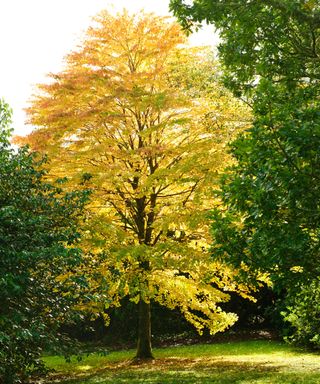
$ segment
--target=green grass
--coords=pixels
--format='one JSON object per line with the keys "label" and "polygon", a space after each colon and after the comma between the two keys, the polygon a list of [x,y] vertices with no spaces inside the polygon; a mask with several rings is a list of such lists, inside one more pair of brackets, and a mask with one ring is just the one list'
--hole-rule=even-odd
{"label": "green grass", "polygon": [[51,379],[62,384],[123,384],[127,383],[134,384],[138,383],[157,384],[205,384],[210,383],[231,384],[257,384],[320,383],[320,355],[301,351],[284,344],[272,341],[249,341],[218,344],[210,344],[154,349],[156,360],[141,364],[135,363],[130,359],[134,356],[134,350],[113,352],[104,356],[97,354],[90,355],[79,362],[74,358],[70,363],[66,363],[62,357],[44,357],[45,361],[48,367],[56,370]]}

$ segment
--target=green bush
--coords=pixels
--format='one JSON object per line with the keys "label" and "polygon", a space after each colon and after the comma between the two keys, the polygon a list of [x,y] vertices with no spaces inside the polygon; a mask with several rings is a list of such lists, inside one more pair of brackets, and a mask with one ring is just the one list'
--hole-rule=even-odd
{"label": "green bush", "polygon": [[[75,314],[72,308],[81,287],[81,279],[73,277],[72,273],[81,262],[81,253],[75,246],[79,238],[77,227],[86,198],[87,193],[63,193],[61,189],[48,184],[43,180],[44,172],[38,170],[42,163],[35,160],[35,155],[30,154],[27,149],[13,150],[8,142],[10,118],[11,113],[7,104],[0,100],[0,303],[0,382],[7,384],[25,382],[30,374],[43,369],[40,357],[44,349],[55,345],[62,336],[57,333],[60,323],[71,319]],[[57,277],[70,272],[70,278],[62,280]]]}
{"label": "green bush", "polygon": [[315,279],[310,283],[301,286],[299,291],[297,291],[295,295],[290,295],[290,302],[288,305],[287,310],[283,312],[284,319],[292,326],[287,337],[287,340],[293,343],[320,349],[320,279]]}

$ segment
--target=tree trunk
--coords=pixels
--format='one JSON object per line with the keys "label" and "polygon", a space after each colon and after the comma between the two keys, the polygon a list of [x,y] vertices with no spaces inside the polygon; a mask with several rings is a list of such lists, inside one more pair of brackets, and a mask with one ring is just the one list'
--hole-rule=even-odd
{"label": "tree trunk", "polygon": [[150,303],[147,303],[140,299],[139,304],[139,314],[138,335],[137,352],[135,358],[138,359],[153,359],[151,343],[151,312],[150,307],[151,309]]}

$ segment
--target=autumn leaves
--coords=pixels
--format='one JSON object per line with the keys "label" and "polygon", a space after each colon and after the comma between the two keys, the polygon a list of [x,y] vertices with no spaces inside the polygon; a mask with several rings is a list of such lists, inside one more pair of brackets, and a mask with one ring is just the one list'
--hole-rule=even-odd
{"label": "autumn leaves", "polygon": [[[80,47],[68,56],[65,70],[51,77],[50,82],[40,85],[29,111],[30,122],[38,128],[23,140],[33,148],[47,154],[50,158],[49,173],[52,178],[68,177],[68,187],[74,190],[85,188],[92,189],[92,200],[88,208],[83,248],[89,257],[97,261],[91,279],[92,290],[101,293],[100,312],[107,305],[118,305],[120,297],[129,296],[133,301],[142,303],[145,311],[141,324],[147,323],[149,302],[154,300],[171,308],[179,307],[182,313],[200,332],[206,327],[213,333],[224,329],[236,320],[236,314],[222,312],[218,304],[229,299],[224,289],[247,293],[247,288],[235,284],[233,280],[234,271],[217,266],[211,259],[208,248],[210,242],[207,213],[215,203],[213,193],[220,172],[230,161],[226,146],[229,139],[248,124],[249,115],[245,107],[237,101],[220,85],[217,74],[218,66],[207,49],[189,48],[184,34],[179,25],[167,19],[141,13],[133,16],[126,13],[114,16],[104,12],[96,17],[94,25],[88,30]],[[141,350],[137,355],[141,357],[147,349],[151,355],[151,347],[141,345]],[[147,336],[144,343],[151,343]],[[103,279],[109,284],[100,284]]]}

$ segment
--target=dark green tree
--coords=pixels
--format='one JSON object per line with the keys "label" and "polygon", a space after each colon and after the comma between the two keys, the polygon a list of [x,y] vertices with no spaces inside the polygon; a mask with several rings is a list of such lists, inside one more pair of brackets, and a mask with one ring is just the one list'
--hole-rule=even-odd
{"label": "dark green tree", "polygon": [[52,186],[43,180],[44,172],[37,170],[41,163],[35,161],[35,155],[29,154],[26,148],[15,151],[10,146],[8,139],[10,135],[11,112],[6,102],[0,101],[0,303],[0,382],[7,384],[24,382],[30,374],[43,368],[40,358],[44,348],[53,348],[62,337],[58,331],[59,325],[75,316],[73,309],[81,284],[80,276],[62,280],[59,276],[75,270],[81,262],[81,252],[75,247],[79,236],[77,227],[86,198],[86,193],[63,193],[62,189]]}
{"label": "dark green tree", "polygon": [[[320,90],[320,2],[316,0],[268,0],[264,1],[194,0],[186,5],[184,1],[171,0],[171,7],[185,27],[191,29],[201,21],[214,23],[221,36],[220,56],[225,66],[225,83],[235,94],[244,98],[252,105],[254,116],[253,127],[232,143],[231,149],[237,164],[227,172],[223,179],[221,195],[224,209],[214,213],[213,235],[214,239],[214,254],[238,266],[245,264],[250,272],[267,271],[278,288],[285,292],[290,307],[286,317],[297,329],[290,312],[297,303],[295,296],[305,299],[307,286],[312,282],[318,286],[320,246],[320,104],[319,100]],[[306,305],[300,305],[300,313],[308,310]]]}

